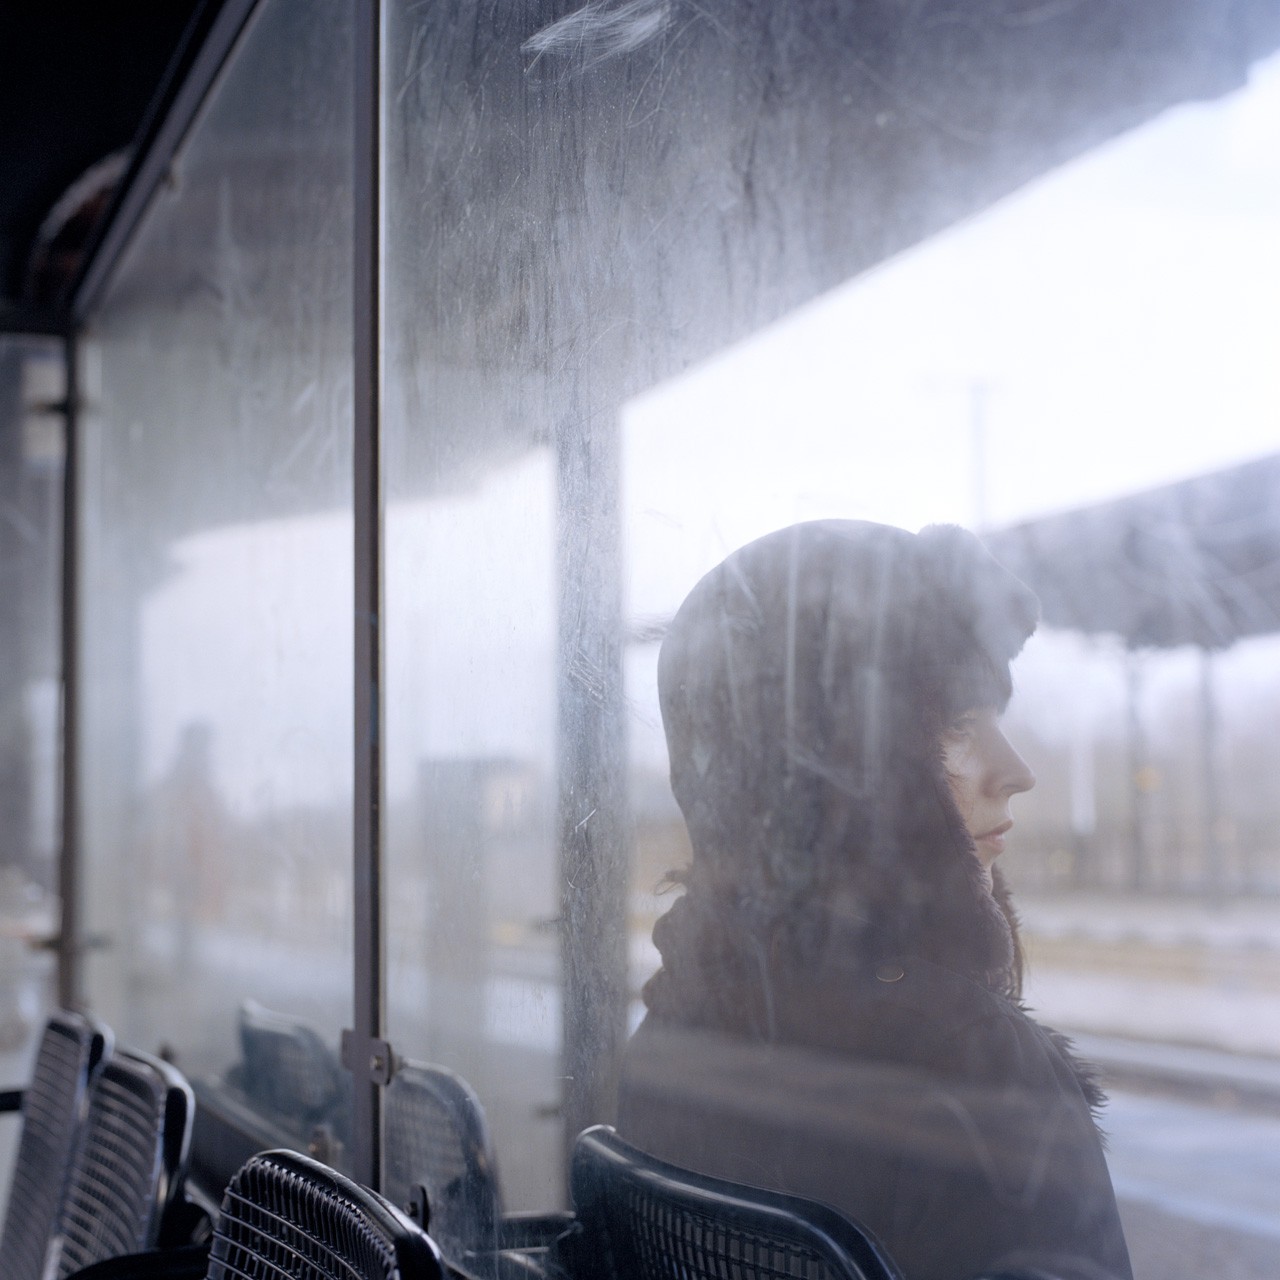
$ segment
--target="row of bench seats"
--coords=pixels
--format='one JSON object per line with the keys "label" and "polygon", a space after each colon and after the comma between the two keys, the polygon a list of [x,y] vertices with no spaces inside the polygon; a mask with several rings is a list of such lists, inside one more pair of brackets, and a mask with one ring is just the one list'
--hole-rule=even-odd
{"label": "row of bench seats", "polygon": [[62,1280],[101,1258],[157,1247],[190,1236],[200,1215],[181,1194],[194,1104],[191,1088],[173,1067],[146,1054],[113,1050],[112,1032],[103,1025],[73,1013],[57,1013],[46,1024],[29,1088],[2,1096],[0,1109],[23,1110],[23,1123],[0,1245],[0,1274],[7,1280]]}
{"label": "row of bench seats", "polygon": [[[506,1213],[483,1107],[466,1080],[439,1066],[400,1061],[385,1095],[385,1194],[396,1206],[413,1208],[451,1264],[481,1278],[535,1264],[577,1276],[652,1280],[677,1274],[690,1280],[733,1274],[743,1280],[829,1276],[865,1280],[894,1280],[896,1269],[859,1227],[824,1206],[750,1190],[678,1170],[635,1151],[602,1126],[586,1132],[576,1142],[570,1176],[575,1213]],[[248,1001],[239,1010],[240,1063],[227,1080],[256,1112],[315,1136],[319,1149],[349,1133],[349,1079],[324,1039],[306,1022]]]}
{"label": "row of bench seats", "polygon": [[79,1015],[60,1013],[50,1019],[22,1105],[24,1120],[7,1219],[0,1240],[0,1275],[6,1280],[232,1280],[442,1280],[446,1276],[483,1280],[889,1280],[901,1280],[892,1263],[858,1225],[827,1206],[694,1175],[640,1154],[602,1125],[579,1135],[570,1164],[573,1213],[517,1216],[503,1213],[482,1110],[467,1084],[444,1069],[415,1064],[401,1065],[388,1096],[388,1190],[400,1207],[308,1156],[282,1149],[258,1153],[238,1170],[207,1217],[187,1199],[183,1187],[194,1109],[192,1090],[172,1066],[145,1055],[113,1050],[109,1030]]}

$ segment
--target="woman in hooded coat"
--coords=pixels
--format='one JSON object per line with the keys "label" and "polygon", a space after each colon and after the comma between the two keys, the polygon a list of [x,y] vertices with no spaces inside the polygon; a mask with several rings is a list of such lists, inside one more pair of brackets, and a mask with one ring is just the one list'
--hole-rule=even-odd
{"label": "woman in hooded coat", "polygon": [[1015,918],[995,861],[1010,823],[1008,799],[1035,781],[997,727],[1011,690],[1009,664],[1036,625],[1037,600],[962,529],[935,525],[917,535],[867,522],[816,521],[771,534],[737,551],[699,582],[677,613],[662,647],[657,678],[675,791],[694,849],[683,894],[653,931],[663,966],[645,988],[647,1017],[627,1048],[619,1094],[620,1135],[661,1159],[708,1174],[828,1202],[857,1219],[879,1239],[909,1280],[961,1280],[1000,1268],[1033,1269],[1064,1280],[1127,1280],[1131,1269],[1094,1115],[1103,1096],[1062,1037],[1035,1022],[1020,1004],[1021,960]]}

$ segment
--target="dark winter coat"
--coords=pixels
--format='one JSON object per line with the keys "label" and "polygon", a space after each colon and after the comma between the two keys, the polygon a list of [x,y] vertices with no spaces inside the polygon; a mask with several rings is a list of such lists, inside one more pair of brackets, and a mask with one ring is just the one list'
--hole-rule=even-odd
{"label": "dark winter coat", "polygon": [[872,1230],[910,1280],[965,1280],[997,1267],[1032,1266],[1060,1280],[1116,1280],[1130,1275],[1126,1246],[1090,1103],[1097,1096],[1061,1042],[1009,1000],[937,965],[909,960],[882,980],[866,974],[819,1001],[810,992],[775,989],[777,1037],[773,1042],[734,1036],[649,1015],[627,1049],[617,1125],[628,1141],[673,1164],[744,1183],[803,1195],[839,1208]]}
{"label": "dark winter coat", "polygon": [[1017,1003],[1020,974],[1013,916],[1001,889],[989,890],[941,768],[941,730],[958,711],[1007,701],[1010,662],[1035,624],[1035,599],[960,529],[930,529],[920,535],[858,522],[815,522],[771,535],[738,551],[697,585],[674,620],[660,656],[659,685],[675,791],[694,845],[684,896],[654,929],[664,965],[645,990],[648,1016],[627,1050],[619,1097],[618,1130],[632,1143],[680,1166],[830,1202],[863,1222],[884,1242],[910,1280],[961,1280],[998,1265],[1034,1265],[1065,1280],[1127,1280],[1131,1271],[1092,1109],[1102,1098],[1061,1039],[1032,1020]]}

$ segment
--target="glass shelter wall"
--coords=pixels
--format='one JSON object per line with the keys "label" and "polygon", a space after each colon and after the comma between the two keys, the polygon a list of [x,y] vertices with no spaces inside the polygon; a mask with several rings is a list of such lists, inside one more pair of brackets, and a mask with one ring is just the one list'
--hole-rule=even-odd
{"label": "glass shelter wall", "polygon": [[[1275,568],[1268,532],[1275,492],[1277,364],[1263,353],[1275,329],[1263,316],[1280,267],[1273,241],[1280,210],[1280,168],[1270,154],[1268,121],[1280,91],[1280,61],[1256,66],[1248,86],[1216,103],[1182,107],[1056,171],[969,220],[905,252],[710,360],[630,400],[624,408],[624,513],[632,632],[660,631],[698,578],[738,545],[796,520],[836,517],[877,520],[912,529],[939,520],[970,526],[1013,555],[1010,528],[1205,476],[1224,485],[1237,502],[1231,518],[1257,542],[1249,567],[1254,592]],[[1037,902],[1088,893],[1181,898],[1206,910],[1215,893],[1274,893],[1278,871],[1273,840],[1275,751],[1261,728],[1275,716],[1277,636],[1245,630],[1205,650],[1183,636],[1169,644],[1124,643],[1125,615],[1117,609],[1110,627],[1077,630],[1049,615],[1017,664],[1009,722],[1039,776],[1035,790],[1019,802],[1017,851],[1006,871]],[[652,887],[682,855],[683,827],[668,792],[652,641],[628,651],[631,763],[644,881]],[[1181,563],[1213,576],[1194,540],[1214,531],[1192,517],[1159,535],[1182,538]],[[1134,808],[1147,816],[1147,866],[1135,867]],[[1088,594],[1103,598],[1112,586],[1098,578]],[[1213,1037],[1186,1021],[1183,1038]],[[1216,885],[1209,844],[1221,856]],[[647,847],[670,824],[658,852]],[[1248,504],[1255,481],[1264,499]]]}
{"label": "glass shelter wall", "polygon": [[[389,1037],[401,1053],[442,1060],[473,1080],[489,1113],[512,1207],[541,1207],[558,1196],[546,1170],[582,1124],[611,1118],[624,1034],[645,1015],[641,989],[660,961],[649,932],[677,897],[660,886],[689,863],[688,837],[670,791],[655,676],[658,641],[696,580],[737,546],[797,520],[854,517],[910,528],[951,521],[991,533],[1267,456],[1277,449],[1275,368],[1258,325],[1275,281],[1276,172],[1266,140],[1276,69],[1265,63],[1234,97],[1151,116],[1191,92],[1225,93],[1244,73],[1151,52],[1152,75],[1126,86],[1104,72],[1048,109],[1049,81],[1001,80],[992,66],[1070,61],[1071,23],[986,28],[904,20],[898,61],[881,77],[855,55],[884,37],[852,17],[830,29],[794,10],[684,13],[641,6],[623,21],[406,3],[389,6],[387,109],[388,753]],[[1238,903],[1211,925],[1205,832],[1236,840],[1228,805],[1264,803],[1228,781],[1210,797],[1211,771],[1257,736],[1243,708],[1271,697],[1275,641],[1261,635],[1225,654],[1128,650],[1116,627],[1085,634],[1049,617],[1020,664],[1008,723],[1042,780],[1017,806],[1006,870],[1024,895],[1031,998],[1047,1020],[1096,1039],[1119,1035],[1267,1053],[1256,1020],[1275,992],[1244,952],[1275,912]],[[1135,1255],[1150,1275],[1202,1232],[1151,1207],[1182,1192],[1149,1180],[1150,1118],[1118,1096],[1114,1159]],[[1153,870],[1134,908],[1133,827],[1157,777],[1140,741],[1182,715],[1191,722],[1161,738],[1168,817],[1147,827]],[[1232,891],[1273,858],[1264,838],[1226,855]],[[1220,738],[1203,744],[1201,664],[1210,666]],[[1219,961],[1231,970],[1228,1017],[1204,976]],[[1140,939],[1113,947],[1135,910],[1150,916]],[[1135,665],[1151,677],[1133,694]]]}
{"label": "glass shelter wall", "polygon": [[[305,1145],[313,1125],[327,1122],[340,1140],[348,1117],[336,1052],[351,1006],[351,235],[352,63],[349,7],[262,5],[176,162],[82,340],[84,473],[82,514],[83,812],[86,930],[101,941],[88,966],[88,996],[123,1040],[151,1050],[169,1044],[184,1067],[202,1078],[237,1082],[253,1103]],[[303,1020],[319,1035],[317,1073],[332,1095],[302,1100],[252,1066],[254,1031],[274,1028],[268,1011]]]}
{"label": "glass shelter wall", "polygon": [[[747,704],[769,681],[730,683],[720,734],[672,762],[660,708],[658,650],[701,576],[748,542],[802,520],[872,521],[909,531],[940,522],[973,527],[1040,593],[1043,623],[1017,662],[1004,727],[1038,777],[1011,785],[1016,829],[968,833],[900,899],[913,909],[953,875],[980,889],[972,927],[1012,927],[975,862],[986,838],[1022,908],[1027,1002],[1101,1062],[1112,1090],[1110,1166],[1137,1275],[1188,1276],[1208,1257],[1273,1275],[1280,1178],[1274,1118],[1240,1100],[1276,1070],[1280,881],[1276,658],[1280,655],[1280,390],[1272,300],[1280,293],[1280,69],[1267,23],[1129,14],[1104,5],[1009,6],[968,19],[940,5],[623,4],[382,3],[383,385],[352,388],[353,210],[351,7],[264,0],[83,335],[82,795],[89,998],[127,1041],[157,1047],[303,1142],[323,1123],[339,1160],[350,1113],[335,1046],[353,999],[352,755],[352,397],[380,396],[384,477],[383,550],[385,681],[383,850],[386,1035],[399,1061],[441,1064],[473,1085],[489,1122],[508,1209],[563,1207],[571,1142],[586,1125],[617,1120],[637,1047],[664,1019],[733,1039],[744,1025],[720,989],[670,1003],[678,964],[749,976],[843,938],[808,975],[835,1000],[900,982],[909,966],[863,963],[889,925],[840,876],[875,859],[901,778],[879,773],[866,822],[806,911],[684,955],[671,941],[700,876],[733,922],[765,918],[748,851],[791,893],[847,815],[850,727],[837,716],[800,749],[795,706],[809,695],[817,718],[883,678],[881,666],[798,663],[800,564],[789,565],[781,712],[754,724]],[[772,744],[843,797],[797,810],[807,840],[746,823],[732,848],[694,851],[684,818],[705,824],[717,798],[688,801],[719,756],[754,770]],[[735,1112],[746,1133],[771,1135],[809,1094],[767,1075],[740,1044],[702,1076],[668,1070],[669,1115]],[[802,1018],[807,990],[780,1012],[762,984],[767,1065],[857,1040],[857,1017]],[[293,1035],[331,1082],[328,1102],[294,1110],[254,1036]],[[908,764],[934,767],[927,799],[954,795],[938,761],[956,724],[928,704]],[[1028,1037],[997,964],[960,975]],[[855,1123],[859,1093],[813,1102],[808,1137]],[[734,617],[702,653],[708,670],[758,621]],[[1062,1056],[1092,1152],[1103,1160],[1081,1084]],[[868,587],[871,634],[895,612]],[[912,1075],[877,1044],[893,1088]],[[701,674],[665,687],[669,709]],[[853,629],[829,624],[834,654]]]}

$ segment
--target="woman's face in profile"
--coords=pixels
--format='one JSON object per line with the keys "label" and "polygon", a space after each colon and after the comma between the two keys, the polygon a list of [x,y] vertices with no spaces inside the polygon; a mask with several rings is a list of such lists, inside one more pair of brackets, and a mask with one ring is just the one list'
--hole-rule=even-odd
{"label": "woman's face in profile", "polygon": [[998,711],[993,707],[971,708],[956,718],[943,734],[943,762],[951,791],[990,883],[992,866],[1003,850],[1006,833],[1013,826],[1009,801],[1013,795],[1030,789],[1035,784],[1035,776],[1001,731]]}

